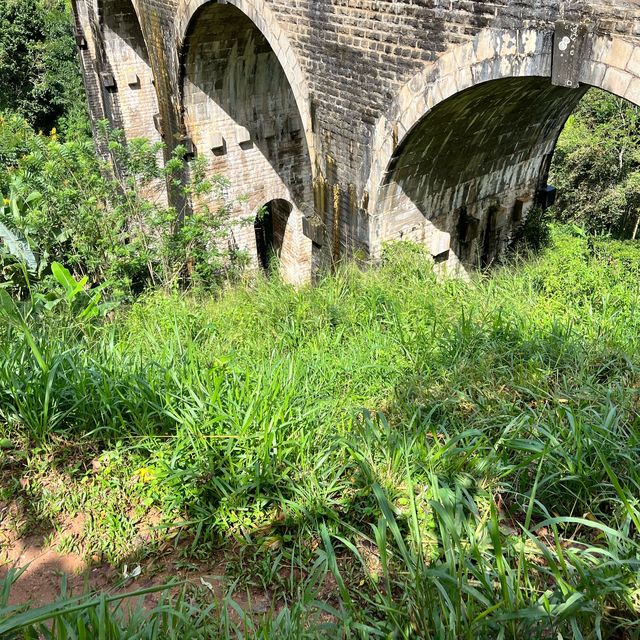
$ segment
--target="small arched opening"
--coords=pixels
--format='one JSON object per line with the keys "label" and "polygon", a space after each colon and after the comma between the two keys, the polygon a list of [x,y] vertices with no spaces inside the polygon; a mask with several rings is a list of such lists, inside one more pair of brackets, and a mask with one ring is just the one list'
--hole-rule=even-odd
{"label": "small arched opening", "polygon": [[281,268],[285,273],[290,267],[295,266],[294,240],[292,230],[288,224],[289,218],[293,208],[290,202],[282,199],[276,199],[269,202],[260,208],[254,222],[254,226],[256,245],[256,254],[258,266],[266,273],[270,273],[275,268]]}

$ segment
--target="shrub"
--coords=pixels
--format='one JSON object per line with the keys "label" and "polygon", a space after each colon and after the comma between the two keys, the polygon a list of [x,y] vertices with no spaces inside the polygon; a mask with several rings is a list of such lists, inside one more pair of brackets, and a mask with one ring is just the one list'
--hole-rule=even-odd
{"label": "shrub", "polygon": [[0,5],[0,111],[12,111],[24,117],[34,127],[48,132],[57,127],[72,135],[87,135],[89,130],[86,103],[78,98],[84,94],[72,28],[72,20],[68,4],[63,0],[4,0]]}
{"label": "shrub", "polygon": [[[108,283],[109,294],[116,299],[128,299],[148,286],[172,287],[197,285],[207,288],[215,287],[244,266],[244,256],[227,243],[232,203],[226,196],[227,181],[219,176],[207,180],[202,160],[184,162],[184,148],[178,147],[164,165],[159,159],[163,154],[162,143],[153,144],[144,139],[135,139],[126,143],[121,132],[108,130],[104,122],[101,128],[118,169],[98,158],[92,142],[87,139],[62,141],[54,134],[47,136],[37,134],[16,116],[0,121],[0,138],[5,144],[0,153],[5,159],[5,173],[0,175],[0,186],[5,190],[4,205],[0,207],[0,223],[25,241],[38,259],[37,275],[48,275],[50,263],[55,260],[65,265],[77,279],[86,278],[92,286]],[[0,256],[0,285],[15,286],[20,270],[6,250]],[[183,204],[178,207],[167,205],[165,196],[167,183]],[[215,210],[199,203],[206,199],[220,203]]]}
{"label": "shrub", "polygon": [[640,219],[640,109],[626,101],[599,90],[591,90],[580,104],[574,115],[570,118],[558,143],[551,172],[551,180],[558,186],[559,198],[554,211],[557,220],[576,224],[582,227],[589,233],[610,234],[617,238],[626,239],[637,236]]}

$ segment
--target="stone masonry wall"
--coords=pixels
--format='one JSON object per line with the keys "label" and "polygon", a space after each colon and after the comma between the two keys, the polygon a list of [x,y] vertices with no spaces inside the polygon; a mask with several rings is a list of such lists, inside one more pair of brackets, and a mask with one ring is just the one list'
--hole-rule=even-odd
{"label": "stone masonry wall", "polygon": [[[221,175],[229,180],[228,197],[237,202],[233,212],[238,222],[233,231],[233,237],[239,248],[247,251],[257,266],[256,239],[252,223],[261,207],[276,199],[288,200],[294,209],[289,218],[281,254],[283,270],[290,280],[302,281],[311,275],[311,242],[302,235],[302,212],[311,201],[311,167],[304,137],[304,129],[292,91],[277,57],[263,35],[245,15],[232,5],[208,4],[199,11],[186,37],[183,69],[182,100],[185,129],[198,155],[208,163],[210,175]],[[209,201],[213,210],[219,203]]]}
{"label": "stone masonry wall", "polygon": [[[586,26],[589,43],[583,54],[580,81],[602,87],[640,103],[640,4],[636,1],[493,0],[230,0],[209,3],[221,10],[235,6],[255,24],[281,64],[300,114],[314,185],[313,199],[309,194],[305,216],[314,208],[313,224],[305,230],[314,240],[314,259],[329,263],[345,255],[378,256],[384,236],[383,209],[377,204],[388,192],[387,167],[410,131],[439,102],[477,83],[513,76],[551,76],[555,24],[559,19]],[[136,6],[154,74],[166,140],[171,143],[184,136],[190,123],[183,115],[181,84],[185,64],[184,43],[193,17],[205,2],[201,0],[137,0]],[[535,174],[546,170],[540,159],[555,144],[556,121],[552,126],[541,129],[548,137],[535,148],[546,150],[528,168],[503,174],[502,181],[515,199],[520,186],[512,181],[524,180],[529,191]],[[105,16],[115,0],[103,0]],[[438,210],[452,208],[453,202],[443,201]],[[96,0],[79,0],[78,14],[83,14],[82,4]],[[534,112],[530,125],[540,125]],[[485,169],[478,179],[493,173]],[[426,192],[415,198],[425,202]],[[455,129],[455,121],[445,124]],[[474,73],[473,64],[482,66]]]}
{"label": "stone masonry wall", "polygon": [[158,103],[146,46],[134,8],[130,0],[114,0],[105,7],[102,19],[103,29],[105,63],[101,76],[107,114],[113,123],[121,127],[129,139],[134,138],[145,137],[155,142],[160,140],[160,136],[154,125],[154,116],[158,111]]}

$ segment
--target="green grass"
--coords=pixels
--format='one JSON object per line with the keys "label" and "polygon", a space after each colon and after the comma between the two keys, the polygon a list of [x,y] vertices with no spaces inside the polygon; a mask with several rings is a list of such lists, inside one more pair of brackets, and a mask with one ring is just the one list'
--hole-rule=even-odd
{"label": "green grass", "polygon": [[[130,621],[101,601],[64,615],[71,631],[54,638],[79,637],[78,616],[113,629],[105,637],[175,637],[158,626],[160,618],[182,637],[580,638],[639,638],[640,618],[640,246],[583,239],[556,228],[552,247],[538,258],[464,281],[437,282],[422,250],[408,244],[390,247],[380,268],[362,272],[348,265],[311,288],[296,290],[272,279],[234,286],[218,299],[152,293],[98,327],[50,316],[30,325],[46,366],[40,366],[18,329],[0,328],[0,422],[9,441],[0,451],[0,500],[18,502],[28,513],[25,529],[83,513],[91,514],[82,532],[64,545],[115,564],[153,557],[159,545],[176,536],[187,562],[203,560],[220,550],[227,555],[228,579],[237,587],[267,589],[274,601],[270,613],[248,616],[230,595],[207,611],[203,596],[184,595],[175,603],[135,617],[136,633],[122,631]],[[138,523],[158,513],[164,525],[142,537]]]}

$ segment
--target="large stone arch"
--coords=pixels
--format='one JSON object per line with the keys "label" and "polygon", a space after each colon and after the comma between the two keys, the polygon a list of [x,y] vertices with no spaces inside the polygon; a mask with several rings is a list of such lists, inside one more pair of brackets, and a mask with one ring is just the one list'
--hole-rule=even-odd
{"label": "large stone arch", "polygon": [[159,114],[159,103],[147,45],[142,31],[135,0],[99,0],[97,4],[97,25],[98,31],[96,57],[98,61],[99,82],[101,86],[104,114],[112,126],[123,130],[126,139],[145,138],[153,142],[161,141]]}
{"label": "large stone arch", "polygon": [[[315,157],[315,141],[313,132],[309,93],[309,87],[305,73],[291,44],[289,39],[280,25],[268,3],[264,0],[226,0],[218,4],[226,4],[234,6],[247,16],[264,37],[275,54],[282,67],[293,92],[299,113],[301,117],[309,153],[313,161]],[[197,13],[203,6],[217,2],[217,0],[186,0],[180,7],[177,18],[175,29],[179,52],[183,53],[185,49],[185,41],[189,29]]]}
{"label": "large stone arch", "polygon": [[[292,85],[280,60],[263,31],[238,5],[249,3],[209,3],[199,3],[186,30],[181,55],[183,75],[181,84],[182,116],[189,147],[205,161],[211,175],[221,175],[229,179],[228,195],[234,203],[234,219],[233,238],[236,246],[248,252],[254,265],[258,264],[256,240],[251,223],[258,208],[274,200],[288,201],[292,207],[282,253],[282,273],[287,280],[297,283],[308,280],[311,274],[312,243],[302,232],[303,213],[311,201],[312,170],[304,123]],[[213,200],[207,203],[213,210],[220,204]]]}
{"label": "large stone arch", "polygon": [[377,258],[383,242],[404,237],[427,244],[436,259],[446,261],[452,267],[493,258],[532,204],[539,189],[543,186],[558,136],[568,117],[589,86],[599,87],[635,103],[640,103],[640,46],[615,36],[594,36],[582,60],[579,75],[580,89],[568,89],[551,84],[553,32],[532,30],[504,31],[485,29],[470,43],[454,47],[403,85],[389,112],[377,123],[372,142],[372,163],[366,190],[371,194],[370,255]]}

